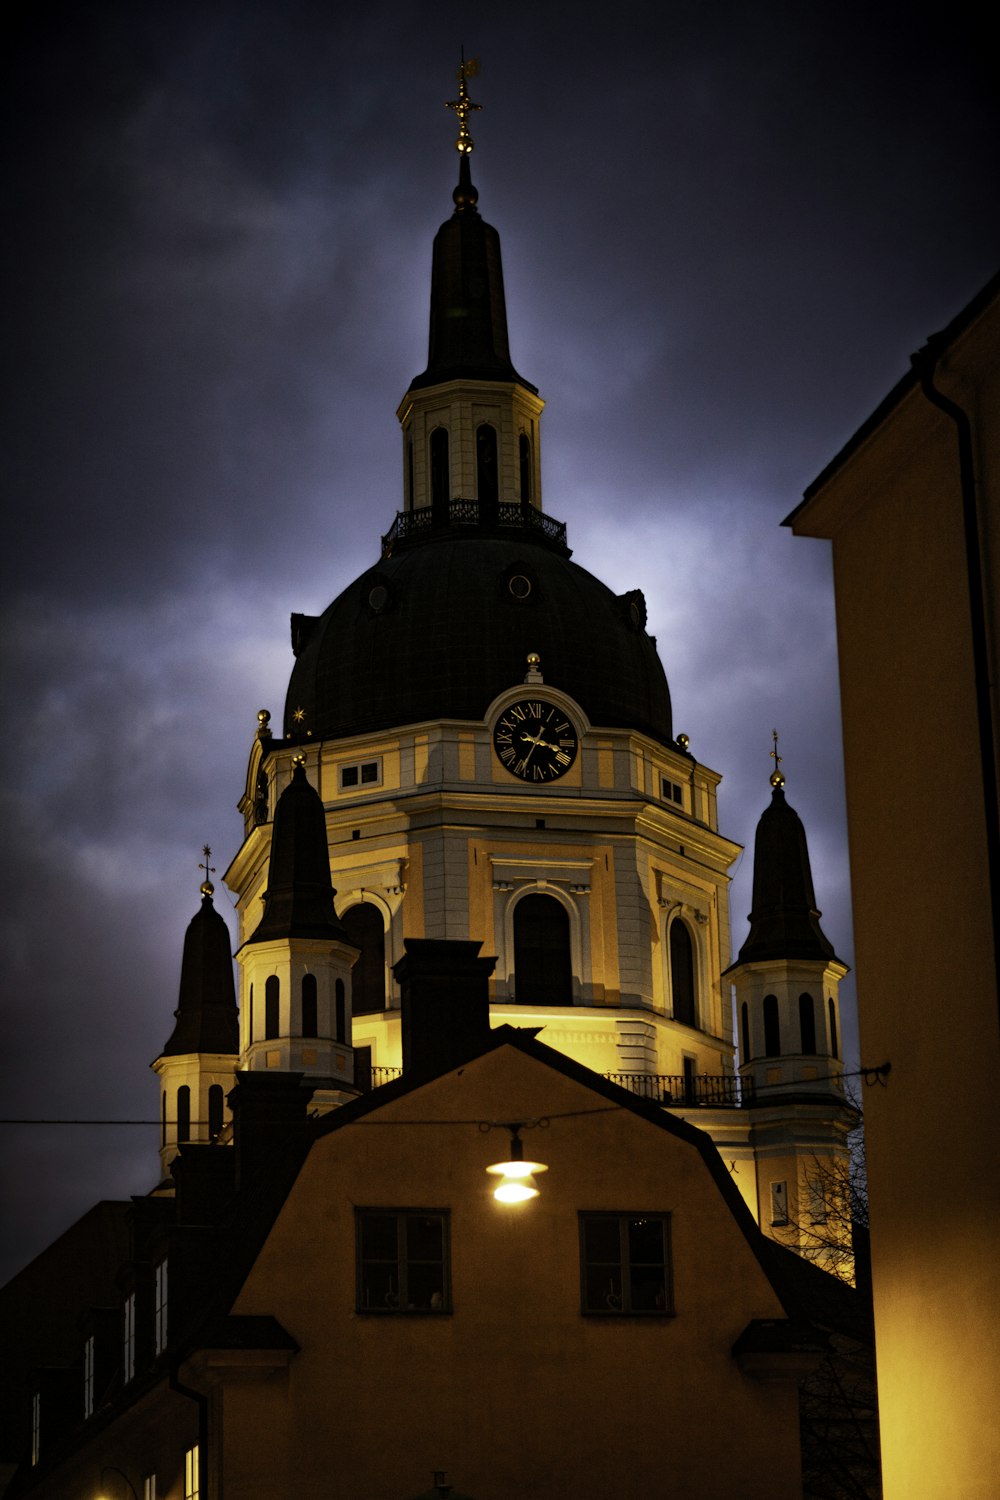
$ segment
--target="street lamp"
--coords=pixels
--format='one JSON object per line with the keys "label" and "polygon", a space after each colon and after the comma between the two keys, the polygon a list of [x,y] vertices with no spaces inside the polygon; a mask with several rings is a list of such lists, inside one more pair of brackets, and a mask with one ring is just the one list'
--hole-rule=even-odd
{"label": "street lamp", "polygon": [[509,1159],[486,1167],[487,1174],[501,1177],[494,1191],[494,1197],[497,1201],[510,1204],[524,1202],[538,1195],[539,1190],[535,1179],[536,1175],[547,1170],[547,1165],[538,1162],[525,1160],[523,1146],[519,1134],[522,1124],[510,1124],[506,1127],[511,1131],[511,1149]]}

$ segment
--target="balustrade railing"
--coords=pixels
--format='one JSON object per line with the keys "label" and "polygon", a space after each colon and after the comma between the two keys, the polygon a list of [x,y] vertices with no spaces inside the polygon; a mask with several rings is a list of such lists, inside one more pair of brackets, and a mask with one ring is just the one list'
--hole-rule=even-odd
{"label": "balustrade railing", "polygon": [[710,1107],[733,1108],[747,1107],[753,1103],[753,1089],[750,1082],[728,1075],[670,1075],[624,1072],[607,1072],[603,1076],[638,1096],[649,1099],[669,1107]]}
{"label": "balustrade railing", "polygon": [[567,530],[565,524],[526,504],[508,502],[485,504],[476,499],[456,497],[445,503],[398,512],[391,528],[382,538],[382,555],[387,558],[398,545],[407,540],[434,530],[465,527],[488,526],[500,529],[529,531],[562,546],[566,545]]}
{"label": "balustrade railing", "polygon": [[[604,1077],[640,1097],[674,1108],[702,1107],[731,1108],[749,1107],[754,1101],[752,1082],[727,1075],[669,1075],[627,1072],[605,1072]],[[402,1067],[372,1066],[358,1082],[363,1092],[402,1077]]]}

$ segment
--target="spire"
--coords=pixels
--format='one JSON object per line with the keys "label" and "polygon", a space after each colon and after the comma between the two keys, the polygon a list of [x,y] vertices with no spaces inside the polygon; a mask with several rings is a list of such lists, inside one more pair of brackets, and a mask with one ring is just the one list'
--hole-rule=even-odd
{"label": "spire", "polygon": [[769,780],[772,787],[771,803],[758,822],[755,839],[753,891],[750,932],[739,953],[737,963],[789,959],[836,960],[835,952],[820,927],[814,892],[805,829],[796,812],[786,802],[777,733],[773,731],[774,747],[771,754],[776,766]]}
{"label": "spire", "polygon": [[325,818],[322,800],[306,778],[303,756],[297,755],[291,781],[278,799],[273,824],[268,882],[263,917],[248,943],[294,938],[320,938],[349,943],[348,937],[335,913]]}
{"label": "spire", "polygon": [[239,1051],[238,1017],[235,994],[230,934],[224,919],[215,911],[212,898],[215,889],[207,876],[213,871],[209,863],[211,850],[205,845],[204,852],[206,878],[201,886],[202,902],[185,933],[178,1006],[175,1012],[176,1025],[161,1055],[172,1056],[196,1053],[235,1054]]}
{"label": "spire", "polygon": [[411,382],[410,392],[456,379],[515,382],[536,395],[538,391],[517,373],[510,359],[499,235],[478,216],[478,193],[471,179],[470,158],[474,143],[468,129],[468,114],[481,108],[468,97],[467,79],[479,72],[476,60],[463,60],[458,71],[459,97],[446,105],[458,115],[459,134],[455,144],[460,157],[459,180],[453,193],[454,211],[435,236],[433,252],[428,368]]}

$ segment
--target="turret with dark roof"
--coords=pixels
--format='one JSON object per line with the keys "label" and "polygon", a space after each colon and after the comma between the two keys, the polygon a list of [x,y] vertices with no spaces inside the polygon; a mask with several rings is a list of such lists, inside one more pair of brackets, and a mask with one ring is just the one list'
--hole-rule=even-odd
{"label": "turret with dark roof", "polygon": [[268,878],[263,918],[248,942],[252,944],[278,939],[319,938],[349,944],[350,940],[336,914],[330,868],[325,815],[322,801],[308,780],[301,758],[295,765],[292,778],[278,800],[274,818]]}
{"label": "turret with dark roof", "polygon": [[772,798],[758,822],[755,839],[753,891],[749,935],[740,950],[737,963],[744,963],[785,959],[836,960],[834,949],[822,931],[815,898],[805,830],[797,812],[786,803],[783,775],[777,770],[772,777]]}
{"label": "turret with dark roof", "polygon": [[214,1054],[237,1054],[239,1050],[239,1032],[230,933],[224,920],[215,909],[212,898],[213,887],[207,879],[201,887],[202,897],[201,907],[189,924],[185,935],[178,1006],[175,1012],[176,1025],[161,1055],[174,1056],[199,1053]]}

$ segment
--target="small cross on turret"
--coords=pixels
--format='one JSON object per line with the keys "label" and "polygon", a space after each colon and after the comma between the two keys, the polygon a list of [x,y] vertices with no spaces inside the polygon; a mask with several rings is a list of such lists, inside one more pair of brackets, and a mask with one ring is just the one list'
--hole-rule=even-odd
{"label": "small cross on turret", "polygon": [[478,59],[471,59],[466,63],[463,48],[462,58],[457,75],[459,83],[459,96],[457,100],[446,102],[446,107],[455,111],[459,124],[459,134],[455,144],[460,155],[468,156],[474,148],[474,142],[468,130],[468,117],[471,112],[480,110],[482,106],[470,100],[467,87],[467,79],[477,76],[479,68]]}
{"label": "small cross on turret", "polygon": [[203,862],[199,864],[199,868],[205,872],[205,879],[200,887],[202,896],[211,896],[214,892],[214,886],[210,879],[210,875],[216,872],[216,867],[209,865],[212,852],[210,847],[206,843],[203,847]]}
{"label": "small cross on turret", "polygon": [[775,768],[770,777],[770,785],[776,790],[783,787],[785,783],[785,777],[780,768],[783,759],[778,752],[778,731],[774,728],[772,735],[774,747],[770,753],[770,758],[775,759]]}

